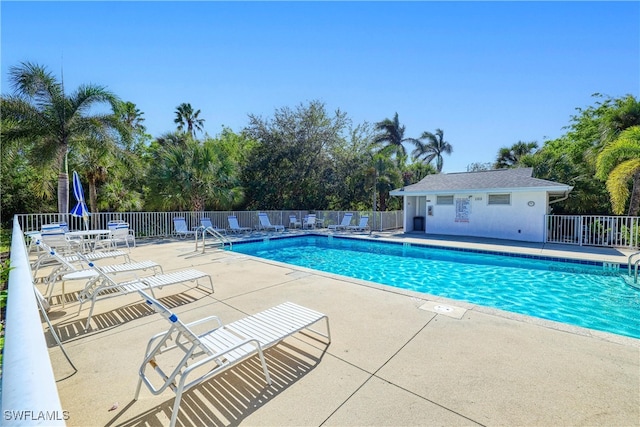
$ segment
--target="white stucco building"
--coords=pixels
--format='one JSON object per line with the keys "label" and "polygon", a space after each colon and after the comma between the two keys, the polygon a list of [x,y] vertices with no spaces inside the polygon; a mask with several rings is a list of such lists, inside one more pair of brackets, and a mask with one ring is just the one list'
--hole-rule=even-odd
{"label": "white stucco building", "polygon": [[532,177],[533,168],[518,168],[462,173],[440,174],[429,175],[419,182],[390,192],[394,196],[402,196],[404,200],[404,232],[421,232],[432,234],[485,237],[535,242],[543,242],[545,238],[545,214],[550,213],[550,205],[567,197],[573,187],[567,185]]}

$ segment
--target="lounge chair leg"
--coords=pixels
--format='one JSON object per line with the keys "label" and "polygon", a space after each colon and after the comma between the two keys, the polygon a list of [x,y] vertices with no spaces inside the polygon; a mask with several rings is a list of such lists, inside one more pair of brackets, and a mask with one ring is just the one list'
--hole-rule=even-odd
{"label": "lounge chair leg", "polygon": [[260,359],[267,384],[270,385],[272,384],[265,359],[263,353],[261,346],[258,344],[256,344],[257,348],[258,355]]}
{"label": "lounge chair leg", "polygon": [[61,292],[62,292],[61,296],[62,304],[62,308],[65,308],[65,281],[63,280],[61,284]]}
{"label": "lounge chair leg", "polygon": [[94,297],[91,302],[91,306],[89,311],[87,320],[85,326],[84,330],[86,331],[89,329],[90,323],[90,322],[95,305],[95,303],[96,301]]}
{"label": "lounge chair leg", "polygon": [[141,390],[142,380],[141,376],[139,375],[135,394],[134,397],[134,401],[137,401]]}
{"label": "lounge chair leg", "polygon": [[170,427],[174,427],[176,423],[180,404],[183,391],[183,387],[180,387],[176,392],[176,396],[174,402],[170,423]]}

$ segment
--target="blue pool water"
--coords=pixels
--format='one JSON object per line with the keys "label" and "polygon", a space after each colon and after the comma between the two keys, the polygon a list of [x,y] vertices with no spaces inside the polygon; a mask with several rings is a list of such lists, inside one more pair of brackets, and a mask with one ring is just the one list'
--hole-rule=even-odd
{"label": "blue pool water", "polygon": [[640,339],[640,292],[626,284],[622,276],[626,271],[615,274],[604,272],[602,266],[528,258],[503,256],[494,254],[405,245],[320,236],[306,236],[233,245],[233,251],[272,260],[415,291],[570,324],[632,337]]}

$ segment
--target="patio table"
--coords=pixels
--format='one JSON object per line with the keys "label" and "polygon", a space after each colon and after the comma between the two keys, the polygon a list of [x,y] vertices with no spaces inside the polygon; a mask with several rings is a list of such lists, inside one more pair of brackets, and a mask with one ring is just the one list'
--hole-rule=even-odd
{"label": "patio table", "polygon": [[88,247],[91,250],[95,250],[96,244],[101,236],[109,235],[111,231],[108,229],[97,229],[93,230],[83,230],[73,231],[65,233],[66,236],[73,238],[77,238],[79,237],[82,241],[83,250]]}

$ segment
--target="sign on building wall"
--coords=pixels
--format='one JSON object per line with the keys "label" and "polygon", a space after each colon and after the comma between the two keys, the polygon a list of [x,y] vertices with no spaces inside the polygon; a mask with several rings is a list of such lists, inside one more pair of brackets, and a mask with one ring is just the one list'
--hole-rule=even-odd
{"label": "sign on building wall", "polygon": [[455,198],[455,222],[464,222],[468,224],[471,211],[471,200],[467,198]]}

